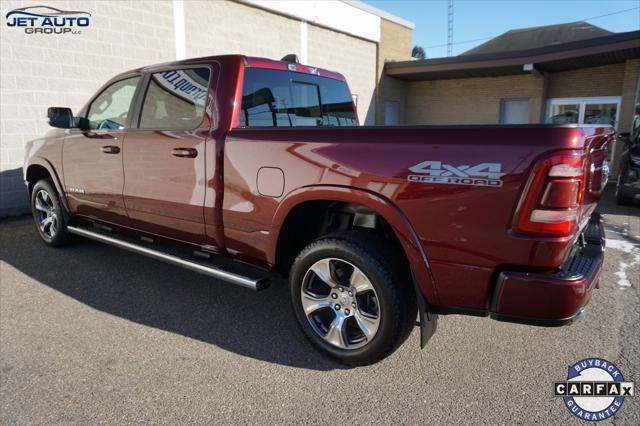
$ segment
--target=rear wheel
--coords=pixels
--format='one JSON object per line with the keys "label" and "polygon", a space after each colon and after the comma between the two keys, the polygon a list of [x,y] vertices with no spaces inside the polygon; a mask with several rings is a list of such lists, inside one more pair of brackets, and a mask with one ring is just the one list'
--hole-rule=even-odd
{"label": "rear wheel", "polygon": [[303,249],[295,261],[290,274],[291,296],[294,311],[299,323],[309,340],[324,353],[344,363],[351,365],[363,365],[375,362],[389,355],[407,338],[415,322],[417,309],[407,264],[399,258],[387,243],[376,235],[361,231],[350,231],[322,237]]}
{"label": "rear wheel", "polygon": [[66,226],[64,215],[63,207],[53,183],[50,179],[44,179],[37,182],[34,186],[31,196],[31,202],[32,214],[38,231],[43,241],[48,245],[56,247],[64,244],[69,241],[69,235]]}

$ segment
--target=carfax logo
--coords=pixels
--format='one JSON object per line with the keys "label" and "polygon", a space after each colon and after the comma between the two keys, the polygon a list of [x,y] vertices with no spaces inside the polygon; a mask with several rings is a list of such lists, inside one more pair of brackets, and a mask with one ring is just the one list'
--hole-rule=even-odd
{"label": "carfax logo", "polygon": [[47,6],[31,6],[12,10],[5,15],[7,26],[11,27],[22,28],[26,34],[81,34],[83,29],[90,25],[91,13],[82,11],[67,11]]}
{"label": "carfax logo", "polygon": [[563,397],[564,403],[573,415],[587,421],[598,421],[606,419],[614,415],[621,407],[626,397],[634,396],[634,382],[625,382],[622,374],[614,364],[603,359],[595,358],[587,358],[570,366],[567,375],[567,381],[554,383],[554,395]]}
{"label": "carfax logo", "polygon": [[502,173],[502,165],[499,163],[481,163],[473,166],[469,165],[465,165],[455,166],[438,161],[424,161],[409,168],[409,170],[416,174],[410,174],[407,179],[412,182],[443,184],[469,185],[476,186],[501,187],[503,183],[501,178],[507,173]]}

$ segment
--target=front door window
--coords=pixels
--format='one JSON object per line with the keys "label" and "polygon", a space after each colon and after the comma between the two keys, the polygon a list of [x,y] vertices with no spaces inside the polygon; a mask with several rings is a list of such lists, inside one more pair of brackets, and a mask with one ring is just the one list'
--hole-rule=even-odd
{"label": "front door window", "polygon": [[89,108],[87,117],[90,129],[105,130],[123,130],[126,125],[126,121],[135,92],[137,86],[140,80],[141,76],[135,76],[114,83],[104,90],[94,99]]}

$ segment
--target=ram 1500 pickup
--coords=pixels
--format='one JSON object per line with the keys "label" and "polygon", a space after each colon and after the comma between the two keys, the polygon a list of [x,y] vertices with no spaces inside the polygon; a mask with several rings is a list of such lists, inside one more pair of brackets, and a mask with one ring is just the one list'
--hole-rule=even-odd
{"label": "ram 1500 pickup", "polygon": [[489,316],[497,320],[548,326],[569,324],[583,312],[602,269],[605,242],[601,218],[594,210],[608,177],[607,148],[616,138],[611,127],[523,125],[373,127],[359,126],[352,96],[342,74],[288,60],[276,60],[230,55],[193,59],[141,68],[118,75],[103,86],[74,117],[69,108],[53,107],[47,112],[52,131],[27,145],[24,174],[37,230],[45,244],[58,247],[77,234],[256,290],[264,289],[271,276],[288,276],[293,313],[310,342],[326,354],[352,366],[372,363],[390,354],[406,339],[419,317],[422,347],[434,333],[438,314]]}

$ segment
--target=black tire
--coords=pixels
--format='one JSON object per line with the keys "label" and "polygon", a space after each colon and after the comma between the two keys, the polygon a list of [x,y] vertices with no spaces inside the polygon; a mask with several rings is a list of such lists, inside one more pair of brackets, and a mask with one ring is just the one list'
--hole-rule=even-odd
{"label": "black tire", "polygon": [[616,199],[616,203],[619,205],[627,206],[633,204],[633,199],[629,197],[627,197],[623,195],[617,190],[615,195]]}
{"label": "black tire", "polygon": [[[58,247],[67,244],[70,240],[70,235],[67,230],[66,225],[66,213],[53,183],[50,179],[42,179],[35,184],[32,190],[31,197],[31,207],[32,213],[37,230],[44,243],[52,247]],[[51,223],[45,227],[41,226],[42,221],[51,217]],[[47,194],[46,198],[43,194]],[[45,201],[43,204],[43,196]]]}
{"label": "black tire", "polygon": [[626,197],[618,193],[617,195],[616,193],[616,201],[618,205],[629,206],[627,205],[632,205],[633,201],[633,199],[629,197]]}
{"label": "black tire", "polygon": [[[367,231],[346,231],[321,237],[304,248],[297,257],[290,272],[290,287],[293,310],[304,333],[314,346],[327,355],[347,365],[358,366],[374,363],[388,356],[404,342],[411,332],[415,324],[417,312],[417,306],[409,267],[407,263],[390,244],[377,235]],[[353,349],[337,347],[326,340],[312,326],[303,308],[301,292],[309,269],[318,262],[328,258],[347,262],[364,273],[374,288],[379,308],[379,323],[376,334],[362,346]],[[353,316],[356,310],[354,305]]]}
{"label": "black tire", "polygon": [[626,173],[626,170],[621,170],[619,173],[616,183],[616,188],[615,195],[616,203],[619,205],[627,206],[632,204],[633,203],[633,199],[631,197],[627,197],[621,194],[620,191],[620,187],[622,180],[623,173]]}

